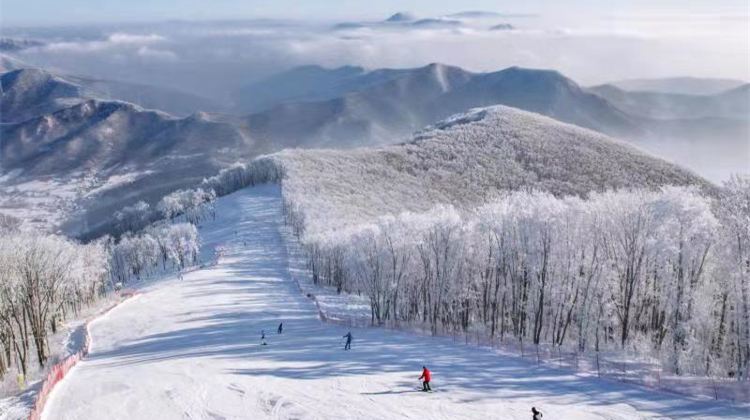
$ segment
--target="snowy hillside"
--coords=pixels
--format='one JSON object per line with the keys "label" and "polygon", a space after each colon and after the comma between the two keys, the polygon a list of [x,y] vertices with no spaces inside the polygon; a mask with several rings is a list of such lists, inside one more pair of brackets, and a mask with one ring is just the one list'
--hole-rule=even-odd
{"label": "snowy hillside", "polygon": [[91,78],[57,74],[23,64],[10,61],[10,65],[0,77],[0,85],[3,96],[0,111],[1,122],[20,122],[32,117],[62,109],[89,99],[127,101],[148,109],[159,110],[181,116],[185,116],[200,111],[217,111],[221,107],[204,98],[167,88]]}
{"label": "snowy hillside", "polygon": [[240,159],[245,159],[280,149],[270,144],[251,140],[244,128],[199,112],[183,119],[158,110],[146,109],[138,105],[108,98],[116,97],[133,98],[145,103],[161,105],[180,103],[184,109],[198,105],[194,98],[171,91],[103,80],[59,75],[41,69],[26,67],[0,74],[0,122],[0,209],[2,213],[25,221],[25,226],[51,230],[61,229],[70,235],[97,235],[108,229],[113,213],[140,200],[154,203],[164,195],[177,189],[191,187]]}
{"label": "snowy hillside", "polygon": [[[73,97],[73,105],[19,122],[4,124],[0,127],[1,144],[0,167],[3,171],[0,186],[4,191],[0,205],[12,214],[18,209],[21,216],[32,195],[49,198],[42,206],[54,218],[53,223],[63,220],[71,206],[77,206],[76,219],[70,226],[70,232],[76,234],[82,229],[94,229],[115,211],[140,199],[150,201],[179,188],[191,187],[242,157],[251,157],[266,150],[254,150],[248,137],[232,125],[212,121],[202,114],[181,119],[161,112],[147,110],[125,102],[103,101]],[[38,102],[42,108],[67,106],[68,92],[77,88],[52,77],[38,92],[47,99]],[[25,96],[18,98],[11,89],[1,102],[14,110],[27,111]],[[57,197],[60,183],[70,190],[66,197]],[[34,89],[23,89],[21,93],[32,94]]]}
{"label": "snowy hillside", "polygon": [[424,211],[439,203],[467,207],[476,206],[508,190],[537,189],[559,195],[585,195],[590,192],[614,188],[653,188],[665,185],[696,185],[706,189],[712,188],[705,180],[684,169],[648,155],[628,145],[592,131],[561,123],[540,115],[500,106],[476,110],[452,118],[424,131],[408,143],[376,149],[286,151],[267,157],[283,167],[285,194],[303,207],[308,228],[328,229],[327,221],[336,220],[338,225],[358,222],[378,215],[408,211]]}
{"label": "snowy hillside", "polygon": [[103,171],[120,166],[134,166],[144,169],[158,161],[163,165],[170,161],[181,161],[196,153],[212,150],[209,159],[221,159],[221,153],[232,152],[227,158],[236,159],[234,155],[246,148],[246,142],[241,133],[228,125],[213,122],[200,115],[180,119],[161,112],[146,110],[126,102],[107,102],[95,100],[87,100],[73,106],[51,113],[13,124],[5,124],[2,128],[3,143],[2,167],[6,170],[21,169],[25,175],[55,175],[81,171]]}
{"label": "snowy hillside", "polygon": [[45,71],[31,68],[11,71],[0,75],[0,85],[2,89],[2,100],[0,104],[0,122],[20,122],[35,116],[53,112],[80,103],[83,99],[83,89],[79,86]]}

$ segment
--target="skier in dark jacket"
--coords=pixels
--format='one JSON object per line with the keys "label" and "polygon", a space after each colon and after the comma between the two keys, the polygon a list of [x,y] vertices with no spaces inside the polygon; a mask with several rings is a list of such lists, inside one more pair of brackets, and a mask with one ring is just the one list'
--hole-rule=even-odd
{"label": "skier in dark jacket", "polygon": [[344,349],[345,350],[350,350],[351,348],[352,335],[351,332],[348,332],[347,334],[342,337],[345,338],[346,338],[346,343]]}
{"label": "skier in dark jacket", "polygon": [[430,383],[431,379],[431,371],[423,365],[423,370],[422,375],[418,378],[423,381],[423,391],[428,392],[426,391],[431,391]]}
{"label": "skier in dark jacket", "polygon": [[266,340],[265,332],[266,331],[262,330],[261,335],[261,345],[267,345]]}
{"label": "skier in dark jacket", "polygon": [[543,414],[539,411],[534,407],[533,406],[531,410],[532,412],[532,416],[533,414],[532,420],[542,420]]}
{"label": "skier in dark jacket", "polygon": [[282,334],[283,328],[283,322],[279,324],[277,331],[278,334]]}

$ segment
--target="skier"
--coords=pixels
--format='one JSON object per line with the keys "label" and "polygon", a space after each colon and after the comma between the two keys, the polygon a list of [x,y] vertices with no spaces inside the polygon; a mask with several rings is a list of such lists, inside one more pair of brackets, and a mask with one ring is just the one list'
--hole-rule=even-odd
{"label": "skier", "polygon": [[419,378],[421,381],[423,378],[423,390],[424,392],[431,391],[430,383],[431,379],[431,371],[424,366],[423,365],[423,370],[422,374]]}
{"label": "skier", "polygon": [[351,332],[348,332],[347,334],[342,337],[345,338],[346,338],[346,343],[344,349],[345,350],[350,350],[351,348],[352,335]]}
{"label": "skier", "polygon": [[282,334],[283,328],[283,322],[279,324],[277,331],[278,334]]}
{"label": "skier", "polygon": [[539,411],[534,407],[533,406],[531,410],[533,415],[532,420],[542,420],[543,414]]}
{"label": "skier", "polygon": [[267,343],[265,339],[265,332],[266,331],[262,330],[261,335],[261,345],[267,345]]}

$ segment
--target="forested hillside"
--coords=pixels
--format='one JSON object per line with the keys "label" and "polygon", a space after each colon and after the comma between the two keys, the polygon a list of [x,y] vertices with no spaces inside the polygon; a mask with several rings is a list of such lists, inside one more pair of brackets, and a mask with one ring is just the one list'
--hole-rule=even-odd
{"label": "forested hillside", "polygon": [[476,110],[453,117],[419,133],[409,143],[381,148],[366,148],[347,151],[325,150],[289,150],[268,157],[280,164],[287,176],[284,182],[284,192],[303,208],[307,227],[313,231],[326,230],[328,221],[336,220],[338,226],[354,223],[381,215],[406,211],[425,211],[437,204],[452,204],[460,208],[477,206],[508,191],[523,190],[540,190],[559,196],[572,195],[585,196],[592,192],[612,189],[655,188],[665,185],[694,185],[708,192],[713,188],[708,182],[687,170],[649,155],[625,143],[592,131],[559,122],[540,115],[501,106]]}

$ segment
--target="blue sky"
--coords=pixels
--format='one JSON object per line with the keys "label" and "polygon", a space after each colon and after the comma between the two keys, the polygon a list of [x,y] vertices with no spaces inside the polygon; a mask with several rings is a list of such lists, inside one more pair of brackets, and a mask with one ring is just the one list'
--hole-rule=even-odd
{"label": "blue sky", "polygon": [[462,10],[487,10],[511,13],[527,13],[589,15],[622,15],[719,14],[748,15],[748,0],[582,0],[572,1],[550,0],[503,1],[491,0],[414,0],[410,1],[388,0],[162,0],[0,0],[1,22],[7,25],[66,24],[101,22],[149,21],[172,19],[235,19],[263,17],[305,19],[378,18],[400,10],[407,10],[422,16],[432,16]]}

